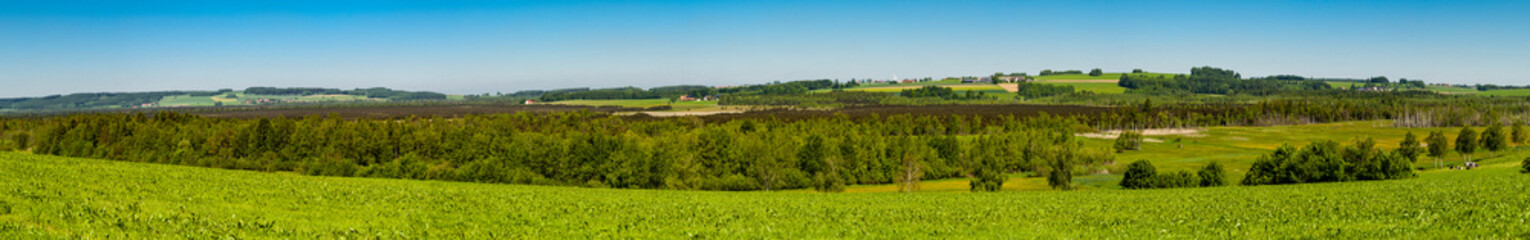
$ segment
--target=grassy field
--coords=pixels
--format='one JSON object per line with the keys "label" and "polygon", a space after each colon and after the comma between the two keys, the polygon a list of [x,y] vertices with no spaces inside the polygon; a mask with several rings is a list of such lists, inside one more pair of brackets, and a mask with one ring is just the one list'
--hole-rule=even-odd
{"label": "grassy field", "polygon": [[[1390,128],[1390,121],[1368,121],[1323,124],[1264,127],[1212,127],[1198,133],[1186,135],[1147,136],[1141,151],[1128,151],[1116,155],[1116,164],[1101,167],[1113,174],[1079,176],[1074,180],[1084,189],[1119,189],[1118,182],[1126,164],[1138,160],[1150,160],[1161,172],[1182,171],[1195,171],[1213,161],[1223,164],[1227,172],[1229,182],[1238,182],[1258,157],[1270,153],[1283,144],[1289,143],[1299,148],[1317,140],[1334,140],[1346,145],[1358,140],[1357,136],[1370,137],[1376,141],[1378,148],[1389,150],[1397,148],[1407,132],[1414,132],[1421,141],[1431,131],[1443,131],[1452,144],[1460,128]],[[1519,150],[1506,150],[1495,154],[1480,150],[1472,158],[1482,163],[1516,162],[1530,156],[1530,147],[1519,147]],[[1007,190],[1050,190],[1043,178],[1025,178],[1025,174],[1015,174],[1002,186]],[[920,191],[939,192],[968,191],[968,179],[927,180]],[[849,192],[893,192],[899,189],[893,185],[848,186]],[[1447,165],[1461,165],[1467,157],[1451,151],[1437,164]],[[1115,139],[1083,138],[1087,146],[1095,148],[1107,148],[1113,145]],[[1414,164],[1416,168],[1434,168],[1437,163],[1432,158],[1424,157]]]}
{"label": "grassy field", "polygon": [[[1046,80],[1118,80],[1122,75],[1128,73],[1103,73],[1099,76],[1090,76],[1086,74],[1062,74],[1043,76],[1033,76],[1033,78],[1039,81]],[[1132,73],[1133,75],[1150,76],[1156,76],[1171,77],[1181,74],[1163,73]]]}
{"label": "grassy field", "polygon": [[1478,92],[1478,95],[1489,96],[1530,96],[1530,89],[1500,89],[1498,90],[1491,90]]}
{"label": "grassy field", "polygon": [[1097,93],[1117,94],[1124,93],[1127,89],[1119,86],[1117,82],[1059,82],[1044,80],[1040,80],[1035,83],[1041,84],[1060,85],[1073,86],[1075,90],[1080,92],[1085,91],[1091,91]]}
{"label": "grassy field", "polygon": [[701,192],[572,188],[379,179],[319,177],[5,153],[0,155],[0,239],[178,238],[437,238],[460,239],[570,238],[1124,238],[1522,238],[1529,237],[1530,199],[1530,176],[1513,171],[1517,165],[1494,164],[1478,170],[1423,172],[1417,179],[1300,185],[1117,191],[951,193],[899,193],[833,194],[786,192]]}
{"label": "grassy field", "polygon": [[668,105],[672,107],[671,111],[681,111],[704,110],[717,108],[717,101],[681,101],[672,103],[667,99],[616,99],[614,100],[568,100],[545,103],[548,104],[573,105],[598,106],[614,106],[644,108],[663,106]]}

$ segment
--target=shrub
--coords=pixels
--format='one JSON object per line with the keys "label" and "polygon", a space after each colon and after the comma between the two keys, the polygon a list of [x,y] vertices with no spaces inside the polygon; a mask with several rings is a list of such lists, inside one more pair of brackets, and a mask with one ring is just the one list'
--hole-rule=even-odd
{"label": "shrub", "polygon": [[1193,174],[1187,171],[1176,171],[1176,172],[1165,174],[1160,174],[1155,182],[1158,184],[1157,188],[1175,188],[1196,187],[1200,181],[1195,174]]}
{"label": "shrub", "polygon": [[1128,165],[1128,168],[1120,184],[1123,188],[1132,189],[1138,189],[1151,188],[1157,186],[1154,182],[1156,178],[1156,169],[1148,160],[1138,160]]}
{"label": "shrub", "polygon": [[1394,152],[1388,153],[1372,148],[1372,141],[1366,140],[1345,148],[1332,141],[1317,141],[1298,150],[1288,145],[1280,147],[1273,154],[1261,156],[1254,163],[1242,182],[1243,185],[1280,184],[1361,180],[1375,180],[1409,178],[1413,176],[1411,164],[1402,153]]}
{"label": "shrub", "polygon": [[31,138],[29,134],[25,133],[19,133],[12,136],[12,140],[16,146],[16,150],[23,151],[30,147],[30,142]]}
{"label": "shrub", "polygon": [[1074,188],[1071,184],[1072,176],[1072,172],[1074,168],[1074,161],[1069,157],[1058,157],[1051,162],[1051,170],[1047,178],[1050,186],[1055,189],[1064,190],[1071,190]]}
{"label": "shrub", "polygon": [[1222,166],[1216,162],[1212,162],[1197,173],[1200,180],[1200,186],[1205,187],[1209,187],[1222,186],[1226,185],[1225,178],[1225,172]]}
{"label": "shrub", "polygon": [[1124,131],[1120,133],[1113,146],[1117,153],[1120,153],[1129,150],[1140,150],[1143,139],[1141,132],[1133,131]]}
{"label": "shrub", "polygon": [[1522,166],[1521,173],[1530,173],[1530,157],[1528,157],[1522,161]]}

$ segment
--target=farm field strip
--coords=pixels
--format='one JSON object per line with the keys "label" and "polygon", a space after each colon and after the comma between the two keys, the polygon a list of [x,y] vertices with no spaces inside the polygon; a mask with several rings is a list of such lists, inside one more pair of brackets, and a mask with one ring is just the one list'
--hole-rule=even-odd
{"label": "farm field strip", "polygon": [[1273,186],[1116,191],[872,194],[831,194],[784,192],[703,192],[572,188],[379,179],[317,177],[7,153],[0,153],[0,196],[0,238],[509,238],[692,238],[818,238],[831,237],[874,238],[1144,238],[1212,236],[1234,238],[1348,238],[1457,237],[1514,238],[1530,233],[1530,211],[1522,204],[1530,201],[1530,176],[1513,171],[1517,165],[1494,164],[1479,170],[1424,172],[1419,178],[1403,180]]}

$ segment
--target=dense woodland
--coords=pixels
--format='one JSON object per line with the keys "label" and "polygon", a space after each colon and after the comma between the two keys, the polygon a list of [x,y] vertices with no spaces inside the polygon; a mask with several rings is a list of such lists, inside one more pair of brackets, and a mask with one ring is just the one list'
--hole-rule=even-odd
{"label": "dense woodland", "polygon": [[348,120],[331,117],[244,120],[208,118],[167,112],[155,114],[86,114],[32,121],[14,121],[7,124],[37,128],[32,151],[42,154],[267,171],[295,171],[307,174],[602,187],[726,190],[765,190],[813,187],[831,192],[847,184],[907,183],[914,187],[917,180],[1024,171],[1039,171],[1061,167],[1078,172],[1114,159],[1110,149],[1086,149],[1071,136],[1078,123],[1067,118],[1048,117],[992,122],[976,118],[890,116],[880,121],[850,121],[846,117],[790,122],[754,119],[709,125],[691,117],[637,122],[586,112],[474,116],[454,119]]}
{"label": "dense woodland", "polygon": [[1300,78],[1270,78],[1242,79],[1241,74],[1228,70],[1210,67],[1197,67],[1192,69],[1190,75],[1158,76],[1123,74],[1118,82],[1119,86],[1127,88],[1132,92],[1160,94],[1169,93],[1183,93],[1216,94],[1231,95],[1235,94],[1268,95],[1286,92],[1330,89],[1331,87],[1325,82]]}

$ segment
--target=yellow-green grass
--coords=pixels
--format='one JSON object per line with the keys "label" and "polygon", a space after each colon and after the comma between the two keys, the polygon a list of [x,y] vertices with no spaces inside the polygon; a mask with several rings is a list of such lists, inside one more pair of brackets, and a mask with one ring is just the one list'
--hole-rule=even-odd
{"label": "yellow-green grass", "polygon": [[1416,179],[1275,186],[1056,192],[827,194],[806,192],[709,192],[570,188],[383,179],[320,177],[6,153],[0,153],[0,234],[3,239],[159,239],[172,238],[219,239],[273,238],[284,239],[390,239],[413,238],[471,239],[708,238],[868,238],[872,239],[933,238],[961,239],[988,238],[1241,238],[1484,238],[1497,239],[1529,237],[1529,201],[1530,175],[1515,172],[1517,165],[1493,164],[1478,170],[1424,172]]}
{"label": "yellow-green grass", "polygon": [[[1222,164],[1227,172],[1229,182],[1239,181],[1259,156],[1269,154],[1285,143],[1298,148],[1318,140],[1332,140],[1348,145],[1366,137],[1374,139],[1377,147],[1389,151],[1398,147],[1407,132],[1413,132],[1421,142],[1432,131],[1443,131],[1452,145],[1460,128],[1392,128],[1389,120],[1320,124],[1262,127],[1212,127],[1193,135],[1176,135],[1146,136],[1150,141],[1144,142],[1141,150],[1116,154],[1116,163],[1100,167],[1110,171],[1111,175],[1079,175],[1076,180],[1084,189],[1103,189],[1116,188],[1125,165],[1133,161],[1149,160],[1162,172],[1183,171],[1195,171],[1214,161]],[[1492,153],[1480,149],[1470,157],[1480,162],[1509,162],[1530,157],[1530,147],[1519,148]],[[1042,178],[1020,178],[1025,174],[1015,174],[1005,183],[1004,190],[1048,190],[1046,183]],[[1416,168],[1434,168],[1438,165],[1461,165],[1467,157],[1452,151],[1439,160],[1425,156],[1415,163]],[[967,179],[946,179],[922,186],[921,191],[965,191],[969,188]],[[895,185],[849,186],[849,192],[890,192],[899,190]],[[1081,138],[1088,147],[1102,149],[1112,147],[1115,139]]]}
{"label": "yellow-green grass", "polygon": [[1077,92],[1090,91],[1096,93],[1116,94],[1123,93],[1128,89],[1119,86],[1117,82],[1052,82],[1044,80],[1040,81],[1037,81],[1038,84],[1061,85],[1074,87]]}
{"label": "yellow-green grass", "polygon": [[662,106],[672,106],[671,111],[680,111],[703,110],[711,109],[717,107],[717,102],[713,101],[677,101],[672,103],[667,99],[614,99],[612,100],[568,100],[549,102],[547,104],[575,105],[596,106],[615,106],[641,108],[646,108]]}
{"label": "yellow-green grass", "polygon": [[1496,90],[1491,90],[1478,92],[1478,95],[1487,96],[1508,96],[1513,97],[1526,96],[1530,96],[1530,89],[1500,89]]}
{"label": "yellow-green grass", "polygon": [[1130,74],[1136,76],[1163,77],[1172,77],[1180,74],[1164,73],[1103,73],[1099,76],[1090,76],[1086,74],[1062,74],[1042,76],[1034,76],[1034,80],[1118,80],[1124,74]]}
{"label": "yellow-green grass", "polygon": [[1457,87],[1451,86],[1431,86],[1433,85],[1427,87],[1428,90],[1434,91],[1447,94],[1479,94],[1479,92],[1474,89]]}
{"label": "yellow-green grass", "polygon": [[[969,90],[978,91],[1005,91],[1000,87],[993,84],[988,84],[969,84],[947,85],[935,85],[937,86],[950,88],[955,91],[965,91]],[[930,85],[920,85],[916,86],[906,85],[893,85],[895,86],[873,87],[846,89],[845,91],[855,91],[878,92],[900,92],[906,89],[915,89]]]}

